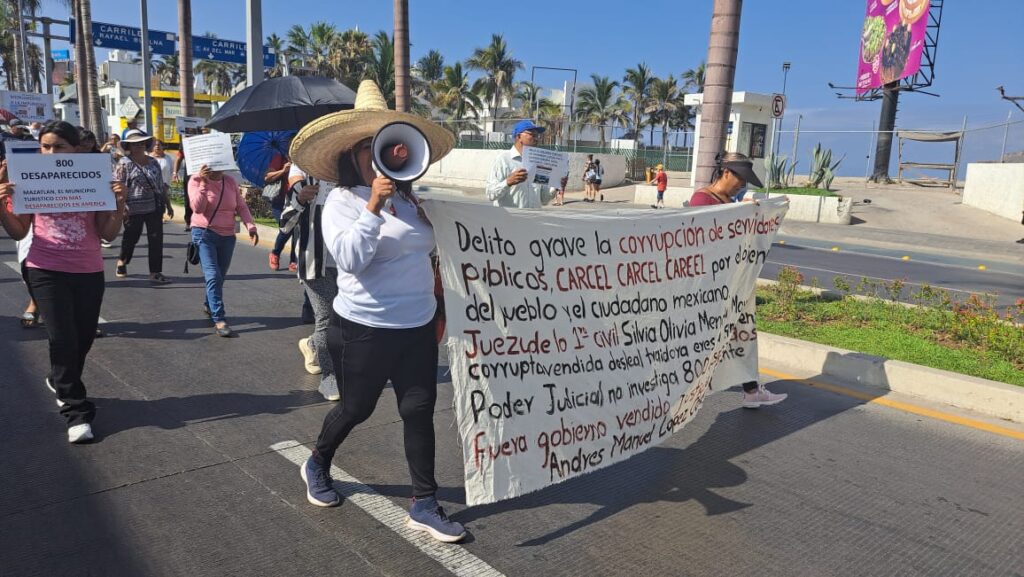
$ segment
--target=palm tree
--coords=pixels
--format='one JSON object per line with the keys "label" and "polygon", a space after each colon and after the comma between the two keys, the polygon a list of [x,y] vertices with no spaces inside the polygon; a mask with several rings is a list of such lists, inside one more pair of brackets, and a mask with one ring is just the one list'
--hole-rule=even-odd
{"label": "palm tree", "polygon": [[179,86],[180,67],[178,54],[167,55],[160,59],[153,61],[154,67],[154,71],[159,78],[161,83],[171,87]]}
{"label": "palm tree", "polygon": [[677,80],[670,74],[666,79],[656,78],[652,85],[650,100],[646,112],[660,123],[662,134],[662,149],[667,155],[668,139],[668,127],[671,116],[682,106],[681,94],[678,88]]}
{"label": "palm tree", "polygon": [[[79,42],[84,48],[85,57],[84,66],[85,81],[84,92],[86,105],[88,113],[86,126],[98,136],[107,134],[101,114],[100,98],[98,92],[97,68],[95,58],[95,52],[93,47],[91,5],[90,0],[73,0],[77,5],[77,14],[80,20],[82,33]],[[82,102],[83,87],[79,86],[78,90],[80,107]]]}
{"label": "palm tree", "polygon": [[707,186],[717,165],[716,158],[724,149],[737,58],[742,4],[742,0],[714,0],[707,60],[707,74],[702,105],[701,137],[694,177],[694,186],[698,188]]}
{"label": "palm tree", "polygon": [[332,50],[332,60],[334,68],[337,73],[337,79],[354,90],[358,88],[358,84],[364,75],[367,57],[372,50],[368,36],[356,28],[346,30],[336,37]]}
{"label": "palm tree", "polygon": [[288,42],[287,51],[291,59],[289,65],[297,65],[300,70],[296,71],[301,75],[302,71],[307,65],[307,61],[311,60],[311,41],[309,33],[300,25],[295,24],[291,27],[286,34],[286,38]]}
{"label": "palm tree", "polygon": [[331,57],[332,51],[338,32],[334,24],[321,21],[312,23],[309,30],[309,54],[311,59],[308,64],[312,67],[314,75],[330,77],[335,77],[335,72]]}
{"label": "palm tree", "polygon": [[191,0],[178,0],[179,44],[178,56],[180,69],[179,76],[182,116],[195,117],[193,86],[192,31]]}
{"label": "palm tree", "polygon": [[503,96],[510,96],[513,90],[515,72],[524,68],[523,63],[512,57],[507,45],[501,34],[492,34],[491,42],[487,47],[475,49],[472,55],[466,62],[468,69],[482,71],[485,75],[475,83],[474,88],[477,92],[486,96],[491,104],[490,110],[492,119],[497,116],[497,112]]}
{"label": "palm tree", "polygon": [[682,89],[685,90],[695,88],[697,93],[702,93],[704,90],[706,62],[702,60],[697,67],[684,71],[680,77],[683,82]]}
{"label": "palm tree", "polygon": [[623,79],[623,91],[632,103],[632,126],[634,133],[634,140],[639,140],[641,113],[647,105],[647,100],[650,93],[651,86],[655,78],[646,64],[642,62],[635,68],[627,69]]}
{"label": "palm tree", "polygon": [[606,126],[611,126],[628,124],[629,104],[622,94],[615,92],[620,83],[610,80],[607,76],[591,75],[594,86],[581,89],[578,95],[577,118],[580,121],[599,125],[600,139],[600,147],[602,148],[606,145],[605,132]]}
{"label": "palm tree", "polygon": [[415,96],[428,102],[434,100],[434,94],[433,85],[441,79],[445,68],[443,55],[438,50],[430,50],[428,54],[420,58],[413,67],[411,79],[412,83],[412,91]]}
{"label": "palm tree", "polygon": [[38,45],[30,41],[26,43],[26,54],[28,65],[29,74],[26,89],[31,92],[43,92],[41,79],[45,72],[43,61],[42,51]]}
{"label": "palm tree", "polygon": [[375,81],[380,88],[389,105],[394,108],[395,102],[395,81],[394,58],[394,48],[393,39],[383,30],[377,33],[371,42],[371,49],[365,60],[366,65],[364,77]]}
{"label": "palm tree", "polygon": [[513,100],[520,100],[520,107],[516,114],[521,118],[532,118],[535,116],[534,111],[535,107],[539,107],[539,102],[541,99],[539,92],[539,87],[529,81],[524,81],[517,84],[516,90],[513,96]]}
{"label": "palm tree", "polygon": [[211,94],[225,95],[229,95],[233,87],[232,68],[232,64],[210,60],[200,60],[195,66],[195,74],[201,74],[208,89]]}
{"label": "palm tree", "polygon": [[444,113],[449,115],[451,128],[457,135],[460,130],[459,123],[468,116],[478,118],[481,111],[484,107],[480,98],[472,89],[467,74],[463,72],[461,63],[456,62],[454,65],[445,67],[442,72],[442,78],[435,83],[435,93],[434,104]]}
{"label": "palm tree", "polygon": [[266,70],[266,74],[267,78],[276,78],[284,75],[286,59],[284,40],[274,32],[265,39],[264,45],[275,54],[275,62],[274,66]]}

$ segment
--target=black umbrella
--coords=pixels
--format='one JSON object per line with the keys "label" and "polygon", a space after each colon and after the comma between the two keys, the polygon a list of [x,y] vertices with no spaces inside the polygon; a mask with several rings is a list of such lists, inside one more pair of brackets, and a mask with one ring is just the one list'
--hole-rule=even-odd
{"label": "black umbrella", "polygon": [[216,114],[206,123],[206,127],[226,132],[281,131],[297,131],[310,121],[332,112],[354,108],[355,92],[331,78],[287,76],[267,80],[245,89],[226,101]]}

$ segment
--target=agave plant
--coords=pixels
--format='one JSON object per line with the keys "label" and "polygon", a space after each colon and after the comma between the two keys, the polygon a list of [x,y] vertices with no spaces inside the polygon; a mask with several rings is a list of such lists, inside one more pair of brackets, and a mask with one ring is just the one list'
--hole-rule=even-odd
{"label": "agave plant", "polygon": [[846,155],[832,163],[832,149],[822,149],[821,144],[818,142],[813,151],[813,160],[812,169],[809,176],[809,183],[811,187],[829,189],[835,177],[835,171]]}
{"label": "agave plant", "polygon": [[773,154],[765,158],[764,162],[766,170],[766,180],[765,184],[767,189],[779,189],[788,187],[791,183],[796,169],[796,162],[791,163],[787,157]]}

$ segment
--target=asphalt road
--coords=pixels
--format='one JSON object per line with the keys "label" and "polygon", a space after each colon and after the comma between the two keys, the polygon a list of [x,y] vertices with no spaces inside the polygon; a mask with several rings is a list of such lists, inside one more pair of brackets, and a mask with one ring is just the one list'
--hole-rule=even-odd
{"label": "asphalt road", "polygon": [[[99,408],[94,445],[69,446],[51,394],[42,385],[48,359],[43,332],[17,326],[26,295],[15,271],[0,266],[0,338],[4,367],[0,378],[0,577],[98,576],[521,575],[845,576],[849,575],[1024,576],[1024,500],[1020,495],[1024,442],[899,411],[793,382],[776,382],[771,388],[792,395],[783,405],[757,411],[740,410],[737,390],[711,396],[693,423],[669,441],[630,460],[531,495],[493,505],[466,508],[449,382],[442,382],[436,413],[440,498],[454,518],[466,524],[471,534],[464,545],[442,547],[388,528],[408,504],[409,486],[394,395],[387,389],[373,417],[355,430],[334,461],[349,476],[337,486],[348,496],[339,508],[324,510],[307,504],[294,460],[303,458],[330,407],[316,392],[317,377],[305,374],[295,342],[310,331],[296,320],[302,298],[292,276],[266,270],[265,250],[238,245],[227,285],[228,316],[241,338],[218,339],[201,313],[201,275],[180,276],[185,239],[177,225],[168,225],[166,272],[176,283],[154,288],[145,281],[144,246],[124,281],[113,277],[113,251],[107,251],[108,285],[103,311],[108,338],[98,340],[88,360],[84,379]],[[0,259],[14,261],[12,242],[0,240]]]}

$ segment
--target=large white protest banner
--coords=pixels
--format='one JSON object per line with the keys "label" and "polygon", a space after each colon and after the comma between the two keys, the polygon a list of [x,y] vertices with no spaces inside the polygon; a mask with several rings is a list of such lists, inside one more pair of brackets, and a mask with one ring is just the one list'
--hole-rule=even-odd
{"label": "large white protest banner", "polygon": [[13,198],[13,209],[16,214],[101,211],[114,210],[116,206],[115,196],[111,190],[112,172],[110,156],[104,153],[80,154],[13,154],[8,156],[8,177],[15,186]]}
{"label": "large white protest banner", "polygon": [[202,165],[207,165],[211,170],[220,171],[238,170],[234,159],[230,136],[225,133],[212,133],[208,134],[188,137],[182,140],[182,144],[186,162],[186,170],[188,174],[198,174]]}
{"label": "large white protest banner", "polygon": [[722,388],[757,379],[757,356],[752,294],[756,280],[789,203],[779,200],[677,211],[555,212],[505,209],[463,202],[431,200],[424,204],[436,232],[444,287],[456,412],[463,448],[467,504],[481,504],[518,496],[616,463],[660,443],[691,420],[712,387]]}

